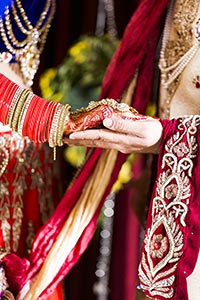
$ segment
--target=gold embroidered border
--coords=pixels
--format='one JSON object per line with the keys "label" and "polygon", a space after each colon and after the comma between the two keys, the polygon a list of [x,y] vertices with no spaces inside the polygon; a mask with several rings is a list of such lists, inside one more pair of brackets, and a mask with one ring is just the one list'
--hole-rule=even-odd
{"label": "gold embroidered border", "polygon": [[[17,133],[12,132],[8,133],[0,134],[0,220],[3,239],[5,244],[4,246],[7,251],[12,251],[17,252],[19,245],[22,227],[22,222],[24,215],[24,201],[28,201],[31,207],[31,199],[27,197],[24,197],[24,193],[27,189],[36,190],[41,216],[37,219],[45,222],[52,212],[53,199],[52,182],[52,169],[50,163],[51,159],[49,149],[44,149],[43,159],[44,160],[42,164],[40,154],[41,150],[40,147],[36,149],[33,142],[26,138],[21,137]],[[31,233],[27,227],[27,251],[29,251],[31,245],[30,242],[33,238],[35,232],[33,223]],[[27,185],[26,179],[30,175],[31,182]],[[8,179],[10,174],[12,168],[12,179]]]}
{"label": "gold embroidered border", "polygon": [[156,296],[163,297],[162,299],[171,299],[174,294],[174,290],[173,285],[176,279],[175,272],[179,261],[183,253],[184,239],[184,232],[183,228],[187,227],[185,220],[188,211],[188,207],[191,199],[191,184],[190,179],[192,175],[193,167],[193,161],[196,156],[197,148],[196,137],[197,127],[200,123],[200,117],[196,116],[189,116],[184,118],[180,118],[180,123],[178,127],[178,131],[167,141],[163,158],[162,157],[161,172],[157,182],[155,196],[152,201],[151,218],[151,226],[147,229],[144,240],[144,248],[139,268],[139,275],[142,289],[151,297],[156,298]]}
{"label": "gold embroidered border", "polygon": [[[197,17],[199,8],[199,0],[176,0],[174,10],[173,17],[169,28],[170,34],[169,40],[166,41],[166,45],[164,51],[165,62],[165,66],[166,72],[161,71],[161,77],[167,78],[169,79],[171,77],[175,67],[179,69],[180,65],[179,60],[185,56],[191,49],[194,44],[195,40],[195,36],[194,29],[196,25],[194,22]],[[170,103],[179,85],[181,78],[182,71],[169,85],[162,90],[163,100],[160,104],[160,111],[159,113],[162,118],[169,118]],[[160,59],[160,63],[162,66],[162,62]],[[174,69],[170,69],[173,65]]]}

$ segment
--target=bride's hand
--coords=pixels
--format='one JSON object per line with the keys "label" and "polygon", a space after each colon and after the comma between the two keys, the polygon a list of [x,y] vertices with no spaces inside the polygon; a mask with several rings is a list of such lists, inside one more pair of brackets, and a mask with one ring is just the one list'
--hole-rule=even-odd
{"label": "bride's hand", "polygon": [[82,131],[75,132],[64,138],[64,142],[70,145],[79,145],[89,147],[97,147],[109,149],[115,149],[123,153],[158,153],[161,140],[162,136],[162,126],[159,120],[155,118],[143,116],[139,115],[138,118],[132,119],[124,119],[116,116],[112,116],[103,120],[103,124],[106,129],[90,129]]}

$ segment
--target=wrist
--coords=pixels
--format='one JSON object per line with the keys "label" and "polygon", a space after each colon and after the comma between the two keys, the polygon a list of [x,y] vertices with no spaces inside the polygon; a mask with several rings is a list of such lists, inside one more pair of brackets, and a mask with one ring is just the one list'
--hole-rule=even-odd
{"label": "wrist", "polygon": [[20,135],[27,136],[36,142],[48,142],[50,147],[63,146],[63,139],[64,129],[69,116],[70,106],[46,100],[34,94],[28,89],[22,88],[4,76],[0,74],[0,108],[1,112],[0,117],[0,121],[5,125],[9,125],[13,130],[18,132]]}

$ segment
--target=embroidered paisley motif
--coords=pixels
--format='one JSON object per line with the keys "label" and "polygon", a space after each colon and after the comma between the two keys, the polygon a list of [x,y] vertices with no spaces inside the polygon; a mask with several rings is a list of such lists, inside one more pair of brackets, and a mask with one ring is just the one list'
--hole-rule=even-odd
{"label": "embroidered paisley motif", "polygon": [[197,152],[197,145],[196,141],[197,127],[200,123],[200,116],[189,116],[184,118],[180,118],[178,130],[166,143],[162,160],[161,171],[156,184],[156,190],[152,202],[152,206],[150,210],[150,226],[147,228],[144,241],[144,247],[139,268],[139,276],[142,288],[146,294],[154,299],[172,299],[174,294],[174,285],[176,278],[176,269],[184,249],[184,234],[187,228],[185,220],[187,215],[191,197],[191,179],[195,157]]}

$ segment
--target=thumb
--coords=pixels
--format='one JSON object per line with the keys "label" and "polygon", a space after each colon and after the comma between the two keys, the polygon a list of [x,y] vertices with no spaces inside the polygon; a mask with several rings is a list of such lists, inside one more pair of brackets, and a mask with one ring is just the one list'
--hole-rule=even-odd
{"label": "thumb", "polygon": [[[140,118],[136,119],[125,119],[113,117],[111,118],[105,118],[103,121],[103,125],[107,128],[113,131],[121,133],[130,134],[132,135],[135,132],[141,132],[141,120],[143,120],[147,121],[147,119],[146,117],[141,119]],[[143,125],[144,127],[144,124]]]}
{"label": "thumb", "polygon": [[103,125],[107,128],[112,130],[115,131],[123,133],[126,133],[128,130],[128,128],[127,128],[129,124],[129,121],[128,123],[126,119],[126,121],[120,118],[113,117],[111,118],[105,118],[103,121]]}
{"label": "thumb", "polygon": [[113,119],[109,118],[105,118],[103,121],[103,125],[108,128],[111,129],[113,125],[114,121],[113,123]]}

